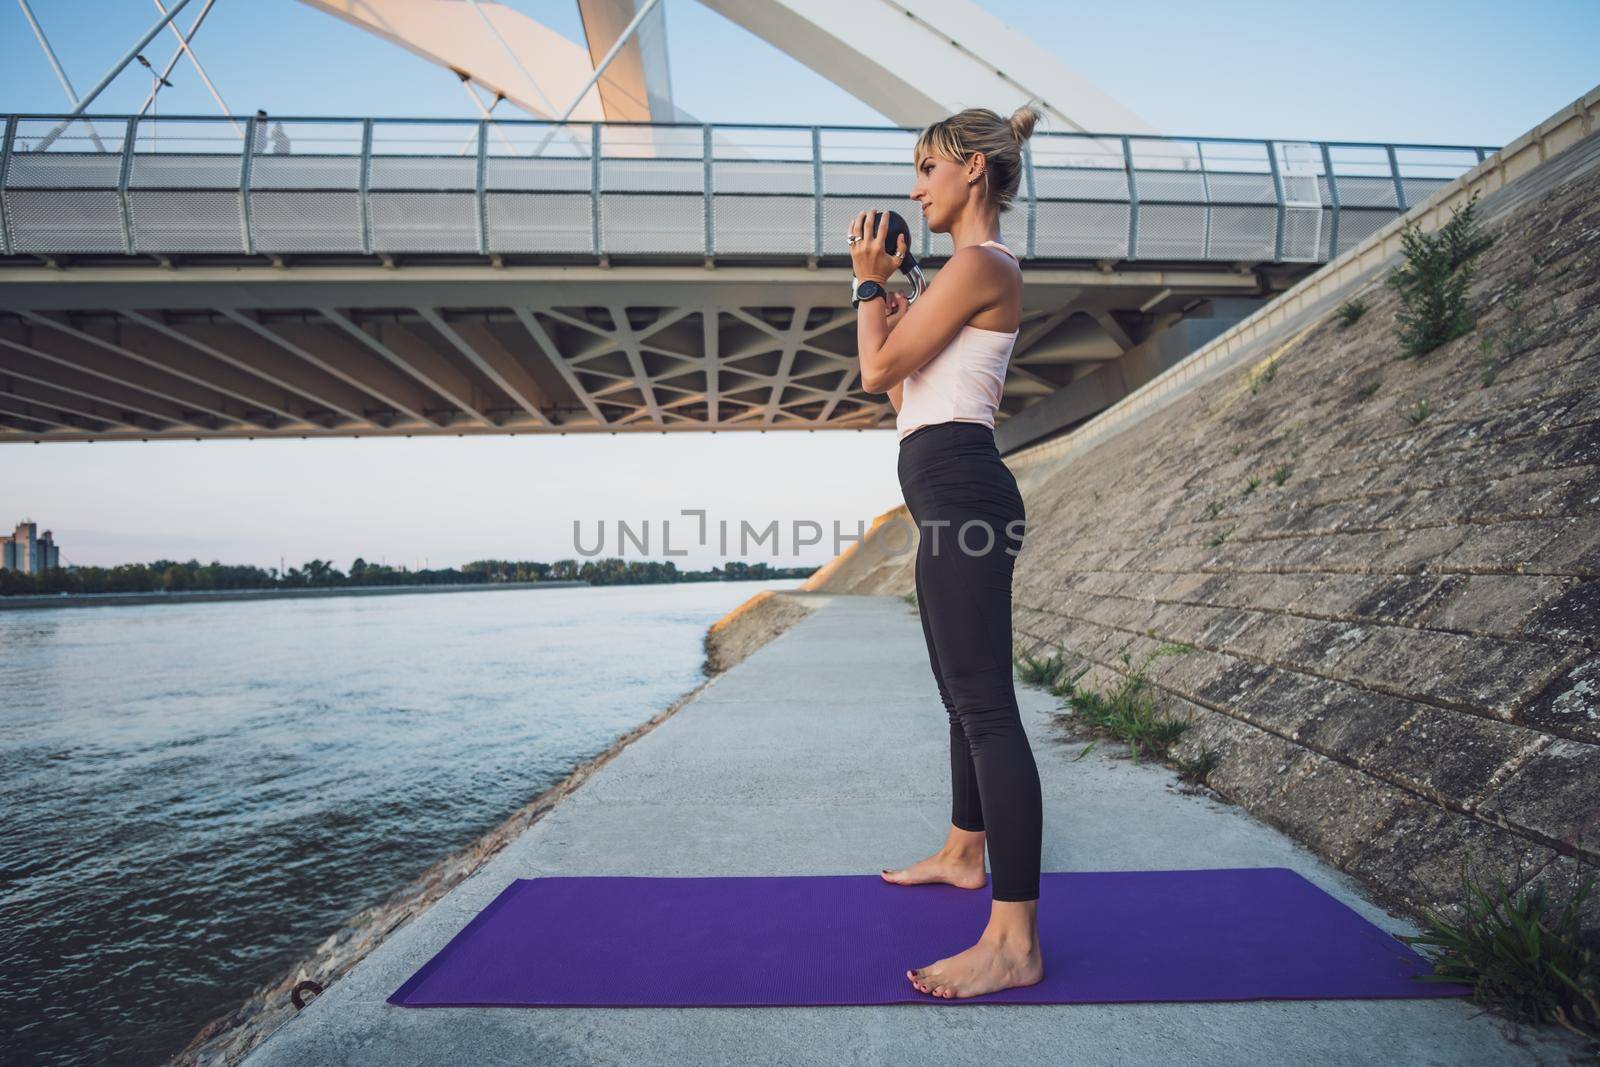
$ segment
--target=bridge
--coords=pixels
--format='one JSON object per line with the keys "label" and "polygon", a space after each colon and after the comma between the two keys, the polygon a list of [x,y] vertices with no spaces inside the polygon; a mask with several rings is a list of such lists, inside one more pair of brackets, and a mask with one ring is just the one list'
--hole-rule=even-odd
{"label": "bridge", "polygon": [[[550,121],[14,115],[0,121],[0,441],[418,434],[866,429],[893,425],[888,399],[859,388],[848,286],[847,221],[864,206],[911,208],[913,128]],[[1025,262],[1026,308],[999,420],[1049,399],[1053,431],[1081,422],[1493,152],[1494,147],[1305,142],[1125,134],[1037,133],[1028,146],[1024,183],[1001,237]],[[913,251],[934,269],[951,246],[917,219]]]}
{"label": "bridge", "polygon": [[[306,5],[418,56],[458,79],[479,117],[461,120],[235,116],[204,69],[193,42],[215,1],[174,0],[93,87],[79,97],[27,1],[19,6],[72,107],[62,115],[10,115],[0,131],[0,442],[353,435],[870,429],[894,424],[888,397],[860,389],[848,287],[847,221],[863,207],[908,207],[916,130],[979,99],[1006,113],[1026,99],[1045,119],[1028,147],[1021,199],[1002,219],[1002,237],[1026,262],[1025,312],[996,426],[1003,451],[1060,434],[1106,408],[1495,149],[1166,136],[1048,52],[967,0],[851,7],[810,0],[701,0],[702,4],[852,94],[894,126],[704,124],[675,101],[659,0],[578,0],[582,44],[513,7],[485,0],[302,0]],[[160,74],[187,58],[221,116],[152,115],[160,77],[135,115],[95,114],[93,102],[164,32],[179,41]],[[933,274],[951,246],[918,222],[914,251]],[[893,49],[860,49],[860,40],[893,41]],[[496,114],[503,100],[529,117]]]}

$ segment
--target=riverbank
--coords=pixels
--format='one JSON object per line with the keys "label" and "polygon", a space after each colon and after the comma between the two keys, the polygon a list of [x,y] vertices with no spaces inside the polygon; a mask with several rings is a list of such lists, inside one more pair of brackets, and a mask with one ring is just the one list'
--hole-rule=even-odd
{"label": "riverbank", "polygon": [[[840,595],[709,683],[658,729],[639,739],[444,898],[406,923],[246,1057],[244,1067],[299,1067],[536,1061],[542,1064],[739,1064],[774,1061],[849,1065],[895,1061],[976,1062],[1004,1047],[1008,1062],[1058,1061],[1063,1047],[1084,1063],[1159,1064],[1181,1059],[1210,1063],[1448,1063],[1465,1067],[1569,1063],[1575,1043],[1555,1028],[1525,1028],[1517,1040],[1467,998],[1274,1000],[985,1005],[898,1004],[744,1008],[486,1008],[422,1010],[391,1005],[386,999],[517,878],[861,875],[927,855],[946,836],[950,731],[931,675],[918,612],[899,597]],[[1054,715],[1060,702],[1045,690],[1018,685],[1018,700],[1039,767],[1045,810],[1044,871],[1107,871],[1286,866],[1388,933],[1415,934],[1411,920],[1387,913],[1356,881],[1263,822],[1151,760],[1133,762],[1124,744],[1082,735]],[[1070,954],[1045,965],[1072,969]]]}
{"label": "riverbank", "polygon": [[27,595],[0,597],[0,610],[146,605],[150,604],[292,599],[346,596],[365,596],[564,588],[590,585],[582,580],[435,585],[366,586],[245,590]]}
{"label": "riverbank", "polygon": [[[701,668],[707,679],[645,722],[625,733],[600,754],[574,768],[565,778],[540,794],[479,839],[439,860],[410,884],[393,893],[381,903],[359,911],[276,980],[260,988],[234,1010],[205,1025],[169,1063],[189,1067],[220,1067],[235,1064],[299,1011],[293,1000],[299,988],[303,1004],[313,999],[319,989],[326,989],[394,934],[477,871],[627,747],[685,707],[721,674],[831,599],[829,595],[762,590],[708,628],[704,643],[706,658]],[[521,583],[554,586],[559,583]]]}

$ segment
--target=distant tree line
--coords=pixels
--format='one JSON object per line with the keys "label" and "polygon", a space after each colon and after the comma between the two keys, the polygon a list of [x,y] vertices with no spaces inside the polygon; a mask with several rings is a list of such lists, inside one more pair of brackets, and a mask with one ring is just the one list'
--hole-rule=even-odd
{"label": "distant tree line", "polygon": [[597,560],[562,559],[551,563],[533,561],[477,560],[458,568],[411,569],[355,559],[346,574],[328,560],[314,559],[280,574],[278,568],[165,560],[105,567],[89,566],[52,568],[38,575],[0,568],[0,595],[54,595],[60,593],[122,593],[413,585],[462,585],[549,581],[582,581],[592,585],[611,585],[808,578],[817,567],[772,567],[763,562],[748,564],[736,560],[708,570],[679,570],[673,562],[631,561],[611,557]]}

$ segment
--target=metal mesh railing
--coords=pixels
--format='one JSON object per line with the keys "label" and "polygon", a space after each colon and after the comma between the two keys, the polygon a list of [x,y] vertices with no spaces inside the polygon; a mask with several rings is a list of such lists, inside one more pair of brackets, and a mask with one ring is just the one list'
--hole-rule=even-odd
{"label": "metal mesh railing", "polygon": [[[863,207],[899,206],[919,229],[912,247],[920,257],[941,253],[909,202],[915,130],[875,127],[318,118],[102,117],[13,116],[0,119],[0,254],[411,253],[710,256],[847,256],[846,223]],[[1324,262],[1352,246],[1498,149],[1494,148],[1042,133],[1027,145],[1024,178],[1012,209],[1001,216],[1002,240],[1026,259]]]}

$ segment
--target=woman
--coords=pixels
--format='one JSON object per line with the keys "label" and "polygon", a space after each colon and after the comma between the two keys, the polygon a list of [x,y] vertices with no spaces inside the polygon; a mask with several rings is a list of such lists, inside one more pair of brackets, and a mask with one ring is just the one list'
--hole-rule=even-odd
{"label": "woman", "polygon": [[[1040,114],[1026,105],[1006,120],[988,109],[967,109],[924,129],[915,146],[917,177],[909,198],[919,202],[930,231],[951,234],[955,252],[914,304],[866,285],[858,287],[858,343],[863,389],[888,395],[898,414],[900,484],[919,532],[914,582],[932,669],[950,724],[952,790],[951,825],[942,848],[924,860],[882,876],[898,886],[939,881],[974,890],[983,887],[986,843],[993,875],[990,919],[978,943],[958,954],[905,973],[918,991],[945,998],[969,997],[1041,981],[1044,972],[1036,922],[1042,843],[1042,798],[1036,766],[1012,686],[1011,577],[1026,521],[1016,481],[999,456],[992,431],[1011,350],[1019,331],[1024,289],[1019,264],[999,240],[999,214],[1010,207],[1022,169],[1021,150]],[[893,254],[885,248],[886,216],[867,210],[852,221],[850,243],[855,276],[884,285],[906,252],[904,236]]]}

